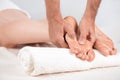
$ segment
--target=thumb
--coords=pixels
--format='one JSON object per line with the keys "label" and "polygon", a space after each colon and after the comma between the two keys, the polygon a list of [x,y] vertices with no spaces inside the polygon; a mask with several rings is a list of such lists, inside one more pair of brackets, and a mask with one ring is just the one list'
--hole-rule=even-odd
{"label": "thumb", "polygon": [[91,31],[90,34],[91,42],[94,43],[96,39],[96,37],[94,31]]}
{"label": "thumb", "polygon": [[86,40],[86,34],[82,34],[81,32],[79,39],[79,43],[81,44],[85,44]]}
{"label": "thumb", "polygon": [[62,37],[59,43],[60,44],[62,48],[68,48],[68,47],[67,43],[66,43],[64,38]]}

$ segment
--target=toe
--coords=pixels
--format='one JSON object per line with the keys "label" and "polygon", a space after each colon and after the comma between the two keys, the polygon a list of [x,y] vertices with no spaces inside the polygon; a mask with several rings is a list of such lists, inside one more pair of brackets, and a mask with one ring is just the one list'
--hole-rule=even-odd
{"label": "toe", "polygon": [[106,56],[110,55],[110,48],[104,44],[100,44],[96,46],[96,48],[102,55]]}
{"label": "toe", "polygon": [[100,50],[101,54],[102,54],[107,57],[108,56],[110,55],[110,50],[106,48],[104,48]]}
{"label": "toe", "polygon": [[77,54],[76,56],[82,60],[85,60],[85,55],[81,53]]}
{"label": "toe", "polygon": [[79,50],[74,46],[70,46],[70,52],[74,54],[78,54],[79,52]]}
{"label": "toe", "polygon": [[84,53],[81,58],[82,60],[86,60],[86,55]]}
{"label": "toe", "polygon": [[117,52],[118,51],[114,48],[112,48],[110,53],[111,55],[115,55]]}
{"label": "toe", "polygon": [[81,57],[84,55],[80,53],[75,55],[77,56],[77,57],[81,59]]}
{"label": "toe", "polygon": [[91,49],[90,51],[89,49],[88,56],[89,57],[87,61],[93,61],[95,57],[95,54],[93,50]]}
{"label": "toe", "polygon": [[89,61],[89,57],[90,56],[86,55],[86,60]]}

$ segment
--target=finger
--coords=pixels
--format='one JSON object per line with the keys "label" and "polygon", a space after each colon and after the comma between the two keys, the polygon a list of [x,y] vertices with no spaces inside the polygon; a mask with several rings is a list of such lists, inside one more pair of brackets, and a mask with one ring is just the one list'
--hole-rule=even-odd
{"label": "finger", "polygon": [[95,33],[92,31],[90,31],[90,40],[93,44],[95,42],[96,38]]}
{"label": "finger", "polygon": [[68,45],[65,41],[64,37],[62,37],[60,41],[59,39],[59,43],[62,48],[68,48]]}
{"label": "finger", "polygon": [[81,44],[85,44],[86,40],[86,33],[81,33],[79,39],[79,43]]}

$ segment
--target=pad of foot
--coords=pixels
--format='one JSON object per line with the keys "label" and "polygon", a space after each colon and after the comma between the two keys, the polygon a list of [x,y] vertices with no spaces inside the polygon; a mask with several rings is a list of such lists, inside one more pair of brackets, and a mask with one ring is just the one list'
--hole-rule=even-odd
{"label": "pad of foot", "polygon": [[92,48],[92,46],[90,42],[88,41],[86,41],[86,44],[82,45],[81,43],[80,45],[78,41],[75,41],[72,39],[66,34],[66,40],[69,46],[72,53],[73,53],[79,58],[83,60],[91,61],[95,58],[95,54]]}
{"label": "pad of foot", "polygon": [[[76,39],[76,41],[72,39],[66,34],[65,38],[66,36],[66,40],[72,53],[73,53],[79,58],[83,60],[92,61],[95,57],[95,56],[94,52],[92,48],[92,44],[88,41],[85,42],[87,43],[83,45],[79,44],[79,43]],[[69,17],[65,18],[65,20],[71,23],[72,27],[75,27],[73,28],[77,27],[76,24],[76,22],[74,18],[72,17]]]}

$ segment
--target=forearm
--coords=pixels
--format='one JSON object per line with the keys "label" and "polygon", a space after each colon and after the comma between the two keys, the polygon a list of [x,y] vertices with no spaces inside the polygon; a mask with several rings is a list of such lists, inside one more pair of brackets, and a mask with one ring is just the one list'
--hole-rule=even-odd
{"label": "forearm", "polygon": [[87,0],[87,4],[85,12],[83,17],[86,18],[92,22],[95,22],[96,15],[100,4],[101,2],[101,0]]}
{"label": "forearm", "polygon": [[57,20],[62,19],[61,13],[60,10],[60,0],[46,0],[46,13],[48,20],[49,21],[53,21],[51,20],[55,19]]}

